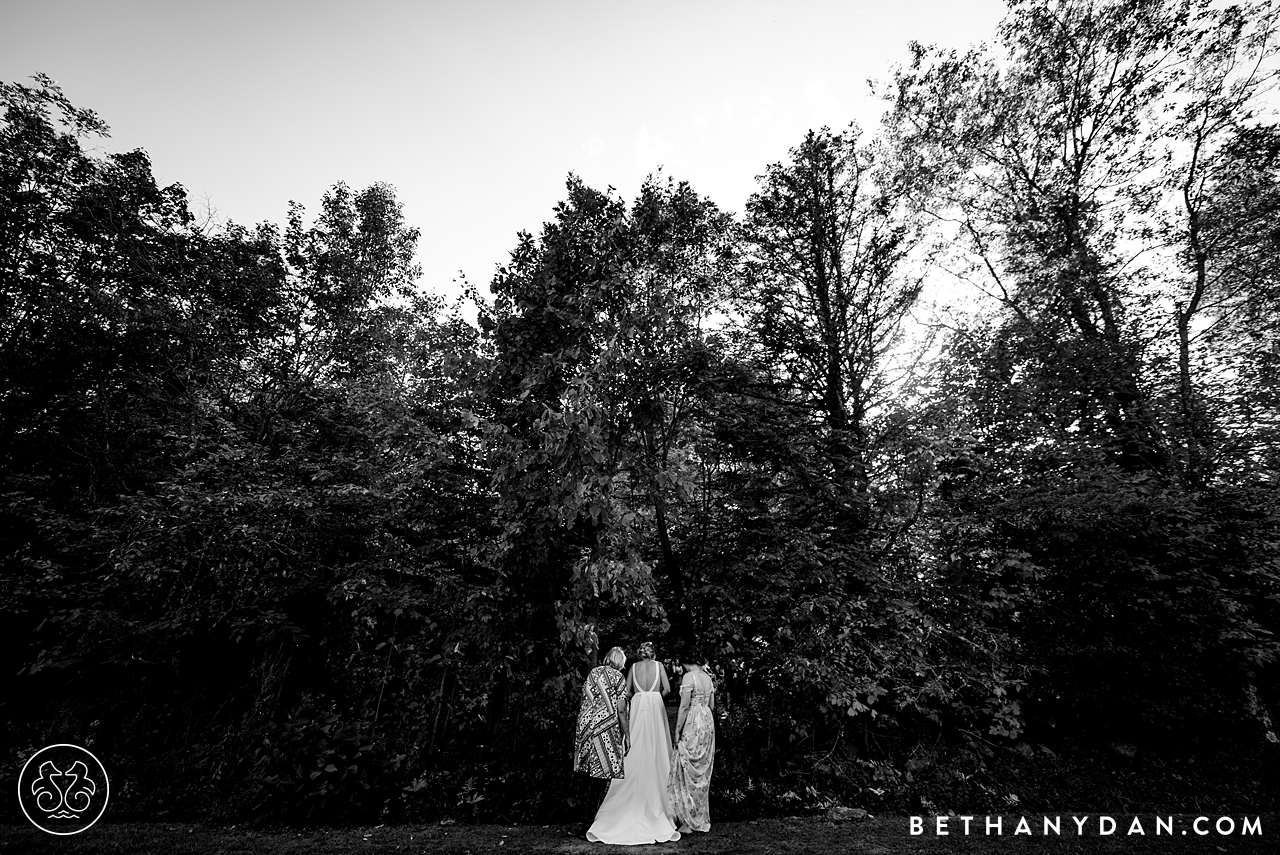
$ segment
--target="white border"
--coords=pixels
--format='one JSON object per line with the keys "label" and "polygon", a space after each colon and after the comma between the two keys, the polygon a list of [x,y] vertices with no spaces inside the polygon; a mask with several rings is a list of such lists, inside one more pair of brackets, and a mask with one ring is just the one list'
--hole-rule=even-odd
{"label": "white border", "polygon": [[[87,749],[75,744],[67,743],[56,743],[41,748],[26,761],[18,777],[18,792],[19,804],[24,814],[31,824],[43,832],[58,836],[69,836],[83,832],[94,825],[105,812],[110,792],[110,783],[104,764]],[[22,783],[26,770],[32,761],[50,748],[67,747],[78,749],[91,757],[103,771],[106,794],[103,804],[97,816],[86,827],[70,832],[62,832],[52,831],[42,826],[30,817],[26,810],[23,800]]]}

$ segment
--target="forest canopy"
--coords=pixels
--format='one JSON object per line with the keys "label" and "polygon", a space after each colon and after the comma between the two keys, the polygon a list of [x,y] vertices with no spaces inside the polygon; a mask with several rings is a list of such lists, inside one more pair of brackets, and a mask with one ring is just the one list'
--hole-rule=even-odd
{"label": "forest canopy", "polygon": [[[286,222],[246,227],[196,218],[182,185],[158,186],[146,152],[94,153],[108,126],[44,76],[0,85],[0,594],[15,643],[5,646],[12,688],[0,701],[8,769],[49,741],[78,741],[111,758],[113,801],[138,814],[274,819],[543,818],[575,810],[570,750],[582,678],[603,648],[654,640],[661,660],[700,651],[719,682],[714,809],[727,816],[816,809],[838,801],[876,809],[998,810],[1009,805],[1137,810],[1186,808],[1190,792],[1214,792],[1221,809],[1276,809],[1280,694],[1280,141],[1276,7],[1266,2],[1015,0],[991,43],[960,52],[915,44],[876,87],[886,110],[880,128],[814,128],[760,174],[742,213],[727,212],[683,181],[652,175],[631,201],[570,178],[546,225],[515,236],[509,259],[464,308],[419,281],[418,238],[389,185],[329,187],[313,212],[291,202]],[[928,298],[942,288],[970,308],[938,309]]]}

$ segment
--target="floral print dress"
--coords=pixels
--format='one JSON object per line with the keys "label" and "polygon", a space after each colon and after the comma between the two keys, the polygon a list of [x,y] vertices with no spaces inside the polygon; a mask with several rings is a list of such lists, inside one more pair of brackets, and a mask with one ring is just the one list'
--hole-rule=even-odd
{"label": "floral print dress", "polygon": [[715,730],[711,707],[714,685],[705,673],[701,681],[692,673],[687,673],[682,681],[680,693],[690,692],[691,696],[683,728],[673,754],[668,789],[668,798],[672,810],[683,824],[696,831],[706,832],[710,830],[709,809],[709,789],[714,761],[715,745]]}

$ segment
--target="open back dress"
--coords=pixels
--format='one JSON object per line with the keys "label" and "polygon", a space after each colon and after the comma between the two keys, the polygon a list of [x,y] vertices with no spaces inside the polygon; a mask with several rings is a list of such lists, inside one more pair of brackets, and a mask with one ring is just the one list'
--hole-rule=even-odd
{"label": "open back dress", "polygon": [[653,682],[648,690],[637,691],[630,701],[630,750],[624,759],[624,778],[612,780],[607,794],[586,836],[589,841],[625,845],[640,845],[678,840],[681,836],[674,826],[667,794],[672,750],[668,717],[658,688],[661,682],[660,665],[655,663]]}

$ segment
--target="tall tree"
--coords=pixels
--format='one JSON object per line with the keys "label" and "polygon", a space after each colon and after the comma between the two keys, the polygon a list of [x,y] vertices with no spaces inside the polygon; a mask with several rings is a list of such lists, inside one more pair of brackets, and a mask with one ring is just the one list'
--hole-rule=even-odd
{"label": "tall tree", "polygon": [[673,545],[673,507],[687,492],[685,437],[690,428],[690,397],[708,363],[711,344],[707,325],[728,259],[728,218],[684,184],[648,179],[631,210],[610,194],[594,191],[571,176],[568,196],[538,239],[523,234],[511,262],[493,281],[497,309],[488,323],[494,349],[493,394],[502,402],[495,417],[496,480],[505,499],[513,554],[521,557],[511,582],[534,602],[557,601],[563,638],[588,644],[589,626],[605,601],[665,620],[658,582],[681,602],[687,573]]}
{"label": "tall tree", "polygon": [[1176,57],[1172,46],[1184,13],[1161,2],[1096,3],[1091,0],[1019,0],[1000,27],[1000,55],[975,50],[963,56],[914,46],[911,64],[896,75],[890,125],[903,157],[915,162],[918,173],[935,179],[926,206],[941,222],[954,224],[959,274],[982,287],[1007,310],[1008,353],[1018,377],[1039,377],[1066,395],[1027,402],[1053,430],[1069,429],[1091,438],[1129,469],[1174,474],[1167,430],[1157,417],[1146,383],[1139,283],[1125,273],[1129,248],[1119,241],[1127,190],[1157,166],[1151,140],[1152,118]]}
{"label": "tall tree", "polygon": [[1272,104],[1280,79],[1275,60],[1280,56],[1280,9],[1275,4],[1254,2],[1222,6],[1191,4],[1186,33],[1175,46],[1180,61],[1171,74],[1166,121],[1160,131],[1166,142],[1166,162],[1151,201],[1166,203],[1157,213],[1158,236],[1174,248],[1178,256],[1159,260],[1172,296],[1177,355],[1176,432],[1180,440],[1180,465],[1187,482],[1201,488],[1216,475],[1214,407],[1206,387],[1225,366],[1213,366],[1215,351],[1229,340],[1215,329],[1232,325],[1275,290],[1258,263],[1269,254],[1259,241],[1275,214],[1274,153],[1278,116]]}
{"label": "tall tree", "polygon": [[[1093,736],[1159,723],[1146,738],[1180,739],[1217,717],[1239,713],[1209,698],[1242,697],[1255,669],[1274,660],[1268,548],[1259,546],[1275,525],[1251,478],[1216,476],[1206,451],[1224,431],[1222,386],[1245,375],[1188,346],[1216,320],[1266,290],[1266,278],[1245,262],[1267,243],[1256,239],[1259,208],[1231,204],[1236,179],[1256,188],[1266,209],[1265,144],[1241,159],[1236,139],[1265,140],[1271,131],[1252,114],[1268,99],[1271,19],[1203,3],[1030,0],[1012,3],[995,52],[948,53],[915,46],[911,65],[896,76],[890,127],[900,149],[932,183],[921,188],[920,202],[956,240],[953,272],[986,291],[1000,308],[986,323],[969,323],[951,340],[953,397],[938,409],[959,416],[950,438],[962,440],[941,517],[966,526],[944,523],[940,543],[969,547],[951,551],[954,576],[970,574],[964,560],[1014,549],[1030,561],[1019,635],[1031,660],[1059,677],[1067,674],[1055,645],[1107,664],[1069,678],[1118,697],[1120,686],[1144,686],[1133,703],[1112,705],[1109,723],[1091,705],[1060,702],[1040,682],[1033,693],[1041,710],[1056,709]],[[1054,627],[1052,644],[1030,624]],[[1254,403],[1268,399],[1256,385],[1246,395]],[[1011,591],[1009,578],[989,590]]]}
{"label": "tall tree", "polygon": [[921,246],[921,220],[904,206],[880,158],[887,152],[878,146],[860,144],[860,131],[853,127],[838,134],[827,128],[809,132],[786,163],[773,163],[759,179],[760,189],[749,198],[743,232],[748,248],[745,289],[738,304],[767,358],[779,366],[779,383],[795,401],[814,407],[826,429],[829,464],[850,511],[844,521],[859,529],[867,524],[870,411],[885,387],[885,356],[896,341],[903,319],[920,294],[923,268],[910,266],[911,254]]}

